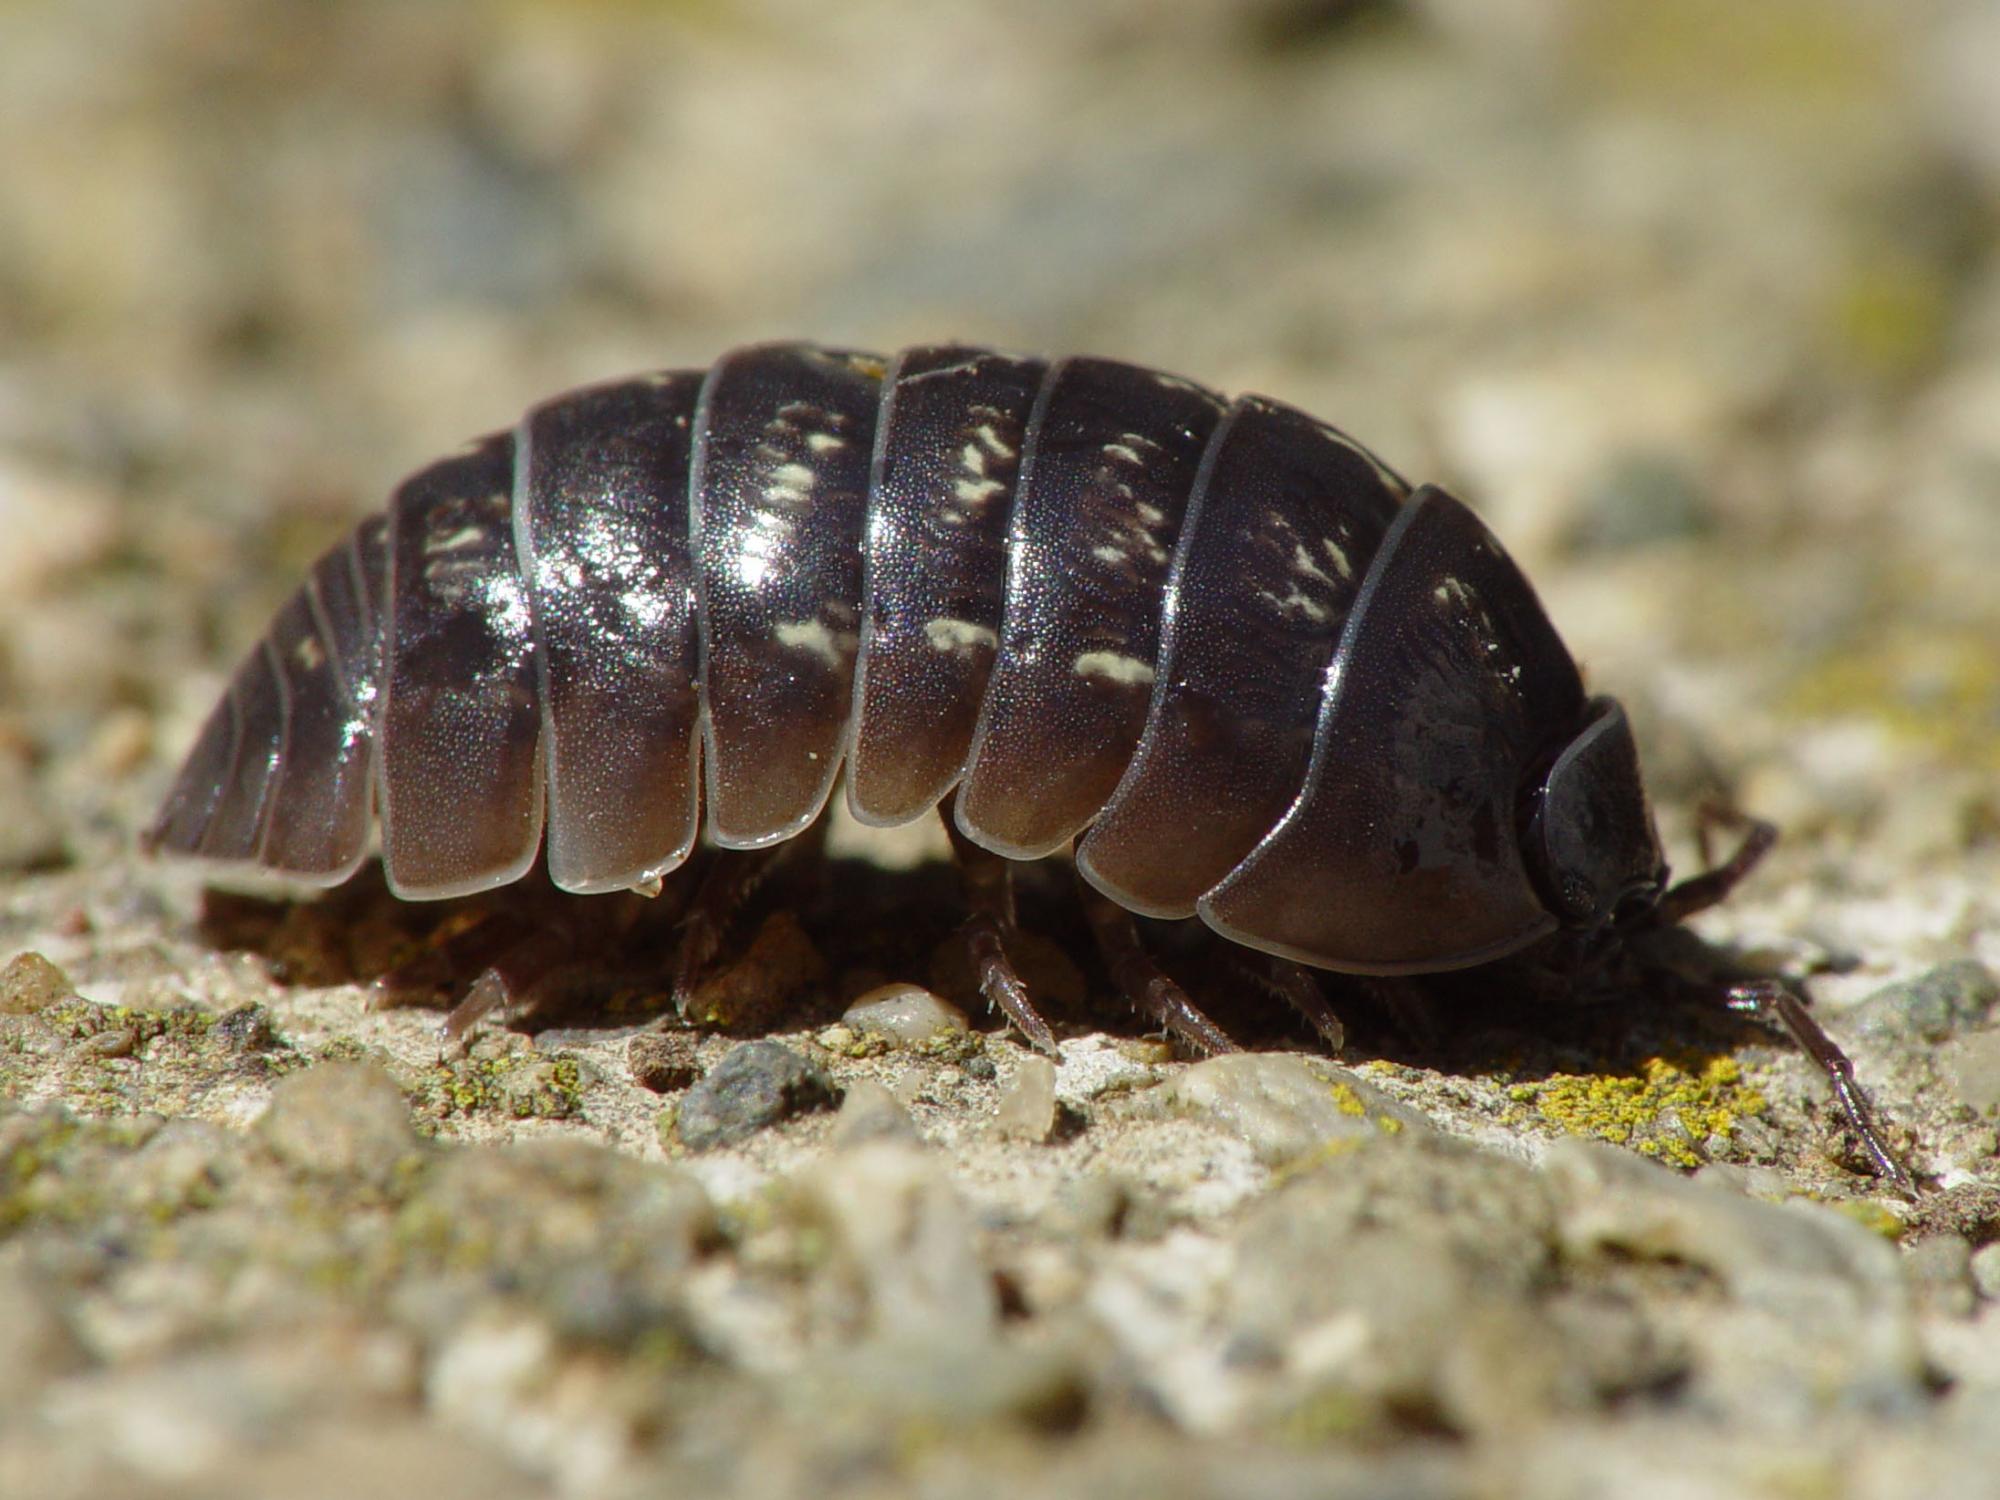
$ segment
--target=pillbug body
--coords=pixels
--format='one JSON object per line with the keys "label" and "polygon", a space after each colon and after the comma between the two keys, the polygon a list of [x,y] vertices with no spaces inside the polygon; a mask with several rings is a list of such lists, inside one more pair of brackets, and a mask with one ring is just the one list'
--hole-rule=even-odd
{"label": "pillbug body", "polygon": [[794,838],[818,818],[844,765],[849,806],[864,823],[899,824],[944,803],[961,849],[1026,860],[1075,844],[1077,868],[1113,916],[1198,917],[1231,942],[1326,970],[1393,976],[1462,968],[1515,952],[1557,932],[1605,933],[1695,909],[1671,895],[1628,721],[1615,700],[1591,696],[1525,578],[1473,512],[1439,489],[1412,486],[1345,434],[1287,406],[1101,358],[1040,361],[958,346],[914,347],[892,360],[795,343],[734,350],[706,371],[649,375],[565,394],[402,483],[388,508],[319,561],[209,718],[148,837],[152,846],[332,885],[362,862],[375,821],[389,887],[409,899],[460,895],[517,880],[545,846],[550,879],[571,892],[651,889],[690,854],[700,823],[723,849],[756,849]]}

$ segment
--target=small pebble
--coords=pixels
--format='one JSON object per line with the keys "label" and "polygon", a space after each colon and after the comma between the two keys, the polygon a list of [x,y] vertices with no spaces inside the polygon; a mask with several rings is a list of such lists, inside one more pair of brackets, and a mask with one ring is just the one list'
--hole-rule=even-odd
{"label": "small pebble", "polygon": [[138,1045],[137,1031],[130,1027],[113,1027],[89,1036],[80,1043],[78,1050],[91,1056],[103,1058],[123,1058],[131,1055]]}
{"label": "small pebble", "polygon": [[1035,1143],[1045,1142],[1053,1132],[1057,1116],[1056,1073],[1052,1061],[1039,1055],[1023,1059],[1001,1091],[994,1120],[994,1131],[1003,1138]]}
{"label": "small pebble", "polygon": [[1579,508],[1569,530],[1568,543],[1579,551],[1619,551],[1697,536],[1713,527],[1708,508],[1695,480],[1675,457],[1640,450],[1619,455],[1579,494]]}
{"label": "small pebble", "polygon": [[945,1036],[965,1033],[970,1027],[963,1011],[929,990],[911,983],[891,983],[871,990],[857,998],[842,1016],[842,1023],[856,1033],[878,1036],[898,1044],[919,1044]]}
{"label": "small pebble", "polygon": [[27,1014],[39,1011],[75,993],[63,970],[38,952],[26,951],[13,958],[0,973],[0,1014]]}
{"label": "small pebble", "polygon": [[419,1145],[402,1092],[384,1068],[372,1062],[324,1063],[281,1080],[273,1090],[270,1106],[257,1122],[257,1133],[273,1156],[300,1173],[327,1178],[356,1178],[383,1188]]}
{"label": "small pebble", "polygon": [[1236,1054],[1207,1059],[1184,1072],[1163,1089],[1164,1102],[1175,1112],[1199,1117],[1243,1139],[1266,1165],[1278,1165],[1326,1147],[1330,1142],[1428,1130],[1428,1121],[1414,1111],[1393,1102],[1354,1073],[1331,1063],[1294,1054]]}
{"label": "small pebble", "polygon": [[692,1033],[646,1031],[634,1036],[627,1046],[627,1064],[633,1080],[641,1086],[656,1093],[676,1092],[692,1085],[700,1076],[696,1038]]}
{"label": "small pebble", "polygon": [[790,1116],[833,1106],[839,1094],[829,1078],[816,1066],[784,1045],[769,1041],[754,1041],[737,1045],[685,1093],[675,1121],[680,1141],[690,1149],[700,1151],[738,1142]]}
{"label": "small pebble", "polygon": [[1942,1070],[1958,1101],[1982,1115],[1991,1116],[2000,1113],[2000,1031],[1989,1031],[1955,1039],[1939,1049],[1937,1056]]}
{"label": "small pebble", "polygon": [[1980,1296],[1988,1300],[2000,1300],[2000,1241],[1981,1246],[1971,1255],[1969,1266],[1970,1275]]}
{"label": "small pebble", "polygon": [[833,1125],[832,1138],[834,1145],[843,1148],[866,1142],[888,1139],[916,1143],[921,1137],[914,1121],[888,1088],[876,1080],[863,1078],[848,1086]]}
{"label": "small pebble", "polygon": [[277,1044],[277,1037],[269,1012],[262,1006],[254,1003],[240,1006],[226,1013],[218,1019],[213,1028],[214,1035],[235,1049],[245,1052],[259,1052],[269,1050]]}

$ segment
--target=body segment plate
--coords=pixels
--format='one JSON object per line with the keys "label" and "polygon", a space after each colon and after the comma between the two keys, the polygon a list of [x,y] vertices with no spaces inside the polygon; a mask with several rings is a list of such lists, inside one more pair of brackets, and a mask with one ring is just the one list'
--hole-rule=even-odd
{"label": "body segment plate", "polygon": [[1250,396],[1235,404],[1204,465],[1167,585],[1158,672],[1144,736],[1115,793],[1078,850],[1079,869],[1099,888],[1129,909],[1160,917],[1192,917],[1197,901],[1275,826],[1297,793],[1310,761],[1323,677],[1366,569],[1407,488],[1368,453],[1343,435],[1292,408]]}
{"label": "body segment plate", "polygon": [[381,780],[384,860],[389,885],[398,895],[434,898],[482,890],[517,879],[533,862],[540,840],[544,807],[538,679],[527,594],[516,563],[512,513],[513,441],[502,433],[417,473],[396,490],[389,513],[389,581]]}
{"label": "body segment plate", "polygon": [[1225,408],[1215,393],[1174,377],[1104,359],[1070,359],[1052,370],[1032,415],[1020,487],[1009,528],[1006,593],[999,648],[956,808],[959,826],[974,842],[1013,858],[1039,857],[1060,848],[1095,817],[1117,784],[1141,734],[1152,694],[1164,580],[1204,449]]}
{"label": "body segment plate", "polygon": [[1353,972],[1391,974],[1467,967],[1518,949],[1555,928],[1524,870],[1516,823],[1522,780],[1547,747],[1575,733],[1585,704],[1579,674],[1529,585],[1478,518],[1441,490],[1425,487],[1404,505],[1376,555],[1336,648],[1305,783],[1281,824],[1197,905],[1205,922],[1233,941],[1319,966]]}
{"label": "body segment plate", "polygon": [[961,775],[998,645],[1006,566],[1006,535],[1028,418],[1046,368],[1043,362],[953,345],[909,349],[896,361],[885,397],[868,515],[862,632],[854,692],[854,738],[848,773],[849,805],[861,821],[881,825],[906,822],[928,811]]}
{"label": "body segment plate", "polygon": [[677,372],[576,391],[531,410],[520,427],[515,523],[517,550],[535,621],[548,774],[548,863],[553,882],[567,891],[598,892],[641,885],[678,865],[691,849],[698,824],[699,712],[693,566],[688,541],[688,480],[699,373]]}
{"label": "body segment plate", "polygon": [[817,816],[833,784],[846,738],[861,599],[861,539],[883,367],[878,358],[802,345],[765,345],[734,351],[715,364],[704,385],[697,414],[691,497],[691,539],[696,566],[709,835],[726,848],[760,847],[795,835]]}

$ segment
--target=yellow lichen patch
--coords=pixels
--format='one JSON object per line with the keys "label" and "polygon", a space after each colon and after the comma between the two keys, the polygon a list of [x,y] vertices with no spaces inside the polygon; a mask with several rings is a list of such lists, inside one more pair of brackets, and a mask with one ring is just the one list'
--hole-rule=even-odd
{"label": "yellow lichen patch", "polygon": [[1693,1069],[1663,1057],[1646,1058],[1636,1074],[1559,1074],[1509,1087],[1508,1098],[1518,1104],[1532,1106],[1535,1115],[1567,1133],[1623,1145],[1673,1165],[1694,1168],[1710,1159],[1710,1142],[1730,1137],[1740,1119],[1761,1113],[1766,1106],[1762,1094],[1745,1081],[1740,1065],[1732,1057],[1713,1058]]}
{"label": "yellow lichen patch", "polygon": [[1789,694],[1787,708],[1803,716],[1861,718],[1878,725],[1906,745],[1929,749],[1951,765],[2000,770],[2000,646],[1982,630],[1905,630],[1891,627],[1876,634],[1867,648],[1834,653],[1801,679]]}
{"label": "yellow lichen patch", "polygon": [[1907,1227],[1905,1221],[1893,1210],[1881,1202],[1868,1199],[1843,1199],[1833,1203],[1834,1208],[1877,1235],[1892,1241],[1900,1240]]}
{"label": "yellow lichen patch", "polygon": [[1366,1117],[1368,1112],[1366,1103],[1352,1086],[1336,1079],[1329,1084],[1328,1091],[1340,1113],[1357,1118]]}

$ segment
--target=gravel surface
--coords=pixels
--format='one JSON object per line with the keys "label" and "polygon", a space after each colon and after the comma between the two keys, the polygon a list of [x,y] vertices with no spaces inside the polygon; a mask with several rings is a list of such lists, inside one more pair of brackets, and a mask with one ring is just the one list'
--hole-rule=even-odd
{"label": "gravel surface", "polygon": [[[253,0],[28,0],[0,8],[0,1244],[0,1495],[564,1495],[1986,1496],[2000,1451],[2000,618],[2000,13],[1979,1],[1209,0],[919,8],[885,3],[260,4]],[[1334,1059],[1163,932],[1153,936],[1257,1051],[1203,1062],[1181,1058],[1107,996],[1058,871],[1028,889],[1023,968],[1064,1037],[1053,1064],[995,1028],[948,942],[957,896],[934,841],[832,830],[833,877],[775,887],[702,997],[700,1031],[657,1030],[665,966],[641,961],[526,1028],[492,1017],[441,1043],[448,986],[387,1007],[370,982],[462,930],[479,904],[398,910],[371,873],[319,903],[221,891],[136,857],[134,839],[235,660],[312,558],[409,469],[560,387],[781,334],[877,349],[939,335],[1116,355],[1296,402],[1473,500],[1520,558],[1594,682],[1630,706],[1675,866],[1697,868],[1696,810],[1720,798],[1779,821],[1786,840],[1750,885],[1653,957],[1680,974],[1780,973],[1806,984],[1930,1191],[1908,1204],[1873,1179],[1804,1059],[1743,1022],[1615,991],[1521,1013],[1494,977],[1456,983],[1428,1043],[1363,1025]]]}

